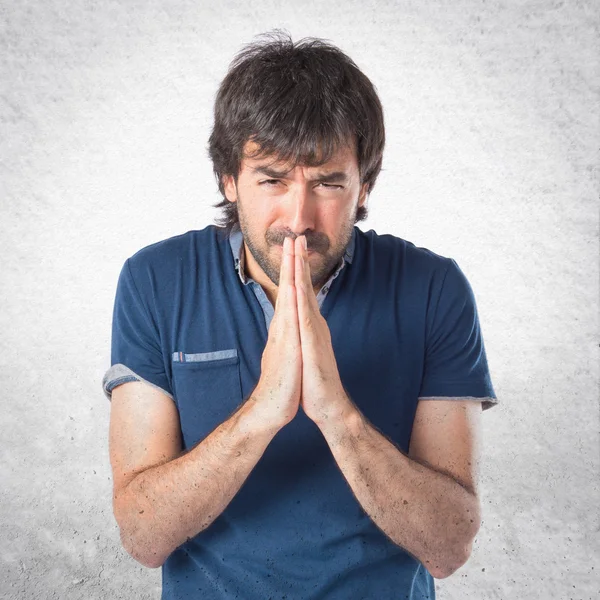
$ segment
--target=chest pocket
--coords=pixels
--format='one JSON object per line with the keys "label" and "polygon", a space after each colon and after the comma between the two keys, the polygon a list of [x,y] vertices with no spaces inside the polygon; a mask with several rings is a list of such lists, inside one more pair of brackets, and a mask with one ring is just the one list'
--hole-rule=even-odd
{"label": "chest pocket", "polygon": [[185,449],[189,449],[208,435],[219,425],[228,419],[242,403],[239,357],[236,348],[212,352],[189,354],[178,352],[172,354],[172,370],[175,398],[179,411],[180,421]]}

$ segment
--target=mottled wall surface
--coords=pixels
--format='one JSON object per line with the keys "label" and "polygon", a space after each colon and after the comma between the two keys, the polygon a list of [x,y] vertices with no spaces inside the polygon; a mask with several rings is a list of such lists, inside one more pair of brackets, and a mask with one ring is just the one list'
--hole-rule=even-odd
{"label": "mottled wall surface", "polygon": [[468,277],[476,295],[492,376],[501,405],[484,413],[484,458],[481,476],[484,520],[468,563],[448,579],[436,581],[439,599],[592,599],[599,591],[598,220],[599,64],[597,1],[441,1],[235,2],[108,0],[103,2],[3,0],[0,4],[0,330],[2,402],[0,436],[0,595],[4,598],[109,599],[160,598],[160,571],[142,567],[122,550],[111,506],[112,483],[107,442],[110,405],[101,392],[101,378],[110,363],[110,328],[117,277],[125,258],[149,243],[212,223],[219,198],[206,151],[215,91],[234,53],[257,34],[275,27],[287,28],[296,39],[307,35],[328,38],[350,54],[378,87],[385,110],[388,138],[384,168],[369,201],[370,217],[360,228],[391,233],[456,260]]}

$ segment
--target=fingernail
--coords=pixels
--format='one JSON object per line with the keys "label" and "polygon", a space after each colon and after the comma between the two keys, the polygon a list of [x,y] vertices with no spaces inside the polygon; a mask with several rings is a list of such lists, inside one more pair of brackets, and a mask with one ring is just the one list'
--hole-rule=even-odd
{"label": "fingernail", "polygon": [[302,243],[305,250],[307,250],[307,241],[305,236],[303,236],[302,239]]}

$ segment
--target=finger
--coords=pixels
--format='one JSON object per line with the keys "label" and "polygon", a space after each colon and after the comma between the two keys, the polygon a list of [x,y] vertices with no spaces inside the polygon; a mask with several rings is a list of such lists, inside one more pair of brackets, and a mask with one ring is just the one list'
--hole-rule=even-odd
{"label": "finger", "polygon": [[293,244],[292,239],[285,237],[283,243],[283,247],[281,257],[279,284],[277,292],[276,309],[279,304],[279,299],[285,303],[287,299],[291,296],[291,292],[294,281],[294,267]]}
{"label": "finger", "polygon": [[307,251],[304,249],[303,240],[297,239],[295,249],[297,253],[296,264],[296,275],[297,302],[299,319],[303,322],[312,315],[319,312],[318,304],[313,290]]}
{"label": "finger", "polygon": [[292,238],[285,237],[283,244],[282,257],[280,271],[280,284],[289,285],[294,283],[294,273],[293,269],[294,263],[294,250]]}
{"label": "finger", "polygon": [[[317,302],[313,287],[312,282],[308,252],[304,247],[304,243],[300,243],[296,248],[297,252],[300,252],[303,259],[302,264],[302,269],[300,273],[297,273],[296,278],[300,277],[305,285],[305,291],[307,306],[307,310],[319,312],[318,302]],[[305,239],[305,235],[301,237]]]}
{"label": "finger", "polygon": [[301,325],[300,330],[301,341],[306,333],[302,324],[306,323],[308,312],[307,289],[305,277],[305,258],[302,251],[302,240],[299,236],[295,241],[295,281],[296,297],[298,316],[298,321]]}
{"label": "finger", "polygon": [[304,267],[305,257],[302,250],[303,246],[302,244],[302,240],[304,236],[300,236],[296,238],[294,243],[295,259],[295,284],[296,288],[300,291],[305,291],[306,284],[305,277],[305,269]]}

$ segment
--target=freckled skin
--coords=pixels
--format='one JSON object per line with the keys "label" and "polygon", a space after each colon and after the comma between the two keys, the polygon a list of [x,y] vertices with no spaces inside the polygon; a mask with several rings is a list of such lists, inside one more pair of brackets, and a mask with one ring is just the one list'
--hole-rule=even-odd
{"label": "freckled skin", "polygon": [[[480,507],[470,470],[462,468],[462,461],[475,452],[459,442],[469,435],[469,422],[456,416],[446,430],[455,432],[448,457],[440,450],[442,425],[449,421],[450,404],[426,409],[417,456],[420,460],[408,457],[366,420],[346,395],[340,380],[327,324],[310,289],[314,272],[318,281],[329,276],[327,264],[335,268],[350,238],[360,193],[355,159],[337,157],[336,172],[341,170],[346,184],[339,193],[321,186],[311,169],[299,166],[284,172],[285,184],[266,191],[258,185],[261,178],[249,179],[243,168],[238,189],[230,182],[227,188],[231,201],[240,201],[242,230],[249,243],[247,274],[276,296],[281,276],[282,289],[261,367],[261,381],[266,372],[265,386],[257,387],[246,404],[195,447],[181,455],[176,443],[171,447],[172,460],[149,467],[146,447],[136,462],[131,456],[119,460],[119,456],[139,449],[131,444],[112,454],[117,470],[126,459],[129,465],[146,461],[145,471],[126,470],[121,478],[114,508],[125,549],[135,558],[149,567],[161,566],[175,548],[209,526],[231,501],[281,426],[282,413],[288,423],[295,415],[300,401],[306,415],[318,425],[335,460],[361,506],[390,540],[420,559],[434,577],[446,577],[467,561],[480,520]],[[142,382],[131,382],[115,388],[112,404],[137,400],[133,393]],[[316,252],[308,257],[301,246],[303,234]],[[286,260],[282,260],[277,245],[286,238]],[[458,408],[464,412],[473,405],[466,401]],[[111,438],[116,445],[121,433],[113,431]],[[172,412],[172,430],[176,430],[177,416]],[[295,237],[294,256],[288,250]],[[289,404],[279,411],[282,402]],[[438,435],[427,433],[432,428]]]}

